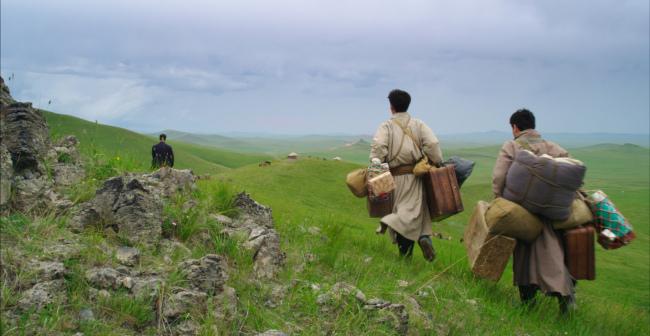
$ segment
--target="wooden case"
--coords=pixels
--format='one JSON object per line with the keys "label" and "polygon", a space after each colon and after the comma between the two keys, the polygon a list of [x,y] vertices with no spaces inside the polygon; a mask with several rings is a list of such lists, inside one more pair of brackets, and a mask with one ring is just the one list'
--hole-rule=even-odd
{"label": "wooden case", "polygon": [[433,168],[429,170],[428,174],[423,175],[428,206],[432,221],[440,221],[450,216],[458,213],[464,211],[454,165],[450,165],[440,168]]}
{"label": "wooden case", "polygon": [[565,251],[565,262],[572,276],[577,280],[595,280],[595,250],[594,246],[595,232],[593,226],[585,226],[565,231],[564,235]]}
{"label": "wooden case", "polygon": [[512,238],[500,235],[495,235],[490,233],[485,220],[485,214],[488,206],[488,202],[479,201],[469,222],[466,228],[463,239],[467,252],[469,264],[473,273],[478,277],[494,281],[498,281],[503,273],[508,261],[514,250],[516,244],[516,240]]}
{"label": "wooden case", "polygon": [[386,197],[382,198],[374,198],[371,196],[367,196],[367,206],[370,218],[380,218],[392,213],[393,209],[394,201],[394,192],[390,192]]}

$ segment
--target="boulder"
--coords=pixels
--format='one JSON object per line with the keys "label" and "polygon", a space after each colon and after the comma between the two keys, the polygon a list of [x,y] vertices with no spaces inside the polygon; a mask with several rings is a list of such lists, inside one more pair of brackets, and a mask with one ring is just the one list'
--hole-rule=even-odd
{"label": "boulder", "polygon": [[190,336],[199,335],[201,327],[198,323],[192,320],[184,320],[174,326],[172,331],[172,335],[179,336]]}
{"label": "boulder", "polygon": [[194,310],[204,311],[206,307],[207,294],[203,292],[183,289],[178,292],[169,296],[164,304],[163,311],[163,317],[170,319],[174,319],[184,314],[189,313]]}
{"label": "boulder", "polygon": [[226,270],[227,266],[225,259],[219,255],[209,254],[198,260],[194,259],[187,260],[181,263],[178,267],[185,276],[188,281],[190,288],[214,295],[223,291],[223,286],[228,278]]}
{"label": "boulder", "polygon": [[33,273],[37,282],[54,280],[63,278],[67,273],[65,266],[60,262],[42,261],[32,260],[27,266],[28,272]]}
{"label": "boulder", "polygon": [[119,263],[126,266],[134,266],[138,263],[140,255],[140,251],[136,248],[124,246],[117,248],[115,256]]}
{"label": "boulder", "polygon": [[105,267],[103,268],[94,268],[87,271],[86,272],[85,276],[89,283],[94,286],[98,288],[107,289],[118,289],[121,285],[121,281],[122,275],[116,270],[112,268]]}
{"label": "boulder", "polygon": [[73,217],[69,225],[74,232],[92,225],[102,225],[106,227],[113,227],[125,239],[131,244],[141,243],[147,245],[153,245],[159,242],[162,230],[162,201],[145,188],[139,179],[127,176],[119,176],[108,179],[96,193],[95,198],[83,204]]}
{"label": "boulder", "polygon": [[274,227],[271,208],[263,206],[255,201],[247,193],[241,193],[235,197],[234,203],[240,214],[228,224],[226,220],[225,227],[222,233],[232,238],[236,238],[242,235],[247,236],[246,241],[242,244],[245,248],[253,251],[254,269],[257,277],[269,279],[274,278],[280,271],[285,263],[286,255],[280,248],[280,238]]}
{"label": "boulder", "polygon": [[65,283],[63,279],[56,279],[58,280],[47,281],[38,283],[23,293],[21,298],[18,302],[18,308],[24,311],[32,309],[39,310],[45,307],[46,305],[58,302],[62,303],[66,300]]}

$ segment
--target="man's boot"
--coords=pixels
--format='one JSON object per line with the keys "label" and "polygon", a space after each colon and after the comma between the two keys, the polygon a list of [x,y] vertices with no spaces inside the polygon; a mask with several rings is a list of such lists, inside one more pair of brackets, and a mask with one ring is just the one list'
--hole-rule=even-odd
{"label": "man's boot", "polygon": [[536,301],[537,287],[529,285],[527,286],[518,286],[519,290],[520,297],[522,304],[523,305],[528,308],[532,308],[536,305]]}
{"label": "man's boot", "polygon": [[404,237],[400,234],[396,232],[396,238],[400,256],[408,258],[412,257],[412,253],[414,245],[414,241],[408,239]]}
{"label": "man's boot", "polygon": [[560,296],[558,297],[561,316],[568,317],[572,314],[577,310],[577,306],[574,295],[569,295],[567,296]]}
{"label": "man's boot", "polygon": [[426,236],[421,236],[418,241],[418,243],[423,253],[423,255],[424,259],[430,262],[431,262],[435,259],[436,255],[436,253],[432,243],[431,237],[424,235]]}

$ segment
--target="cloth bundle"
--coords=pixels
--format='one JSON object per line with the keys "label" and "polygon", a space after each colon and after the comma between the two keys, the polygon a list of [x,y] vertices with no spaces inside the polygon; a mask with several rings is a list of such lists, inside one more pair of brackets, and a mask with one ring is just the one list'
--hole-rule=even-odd
{"label": "cloth bundle", "polygon": [[464,159],[457,156],[453,156],[444,162],[443,161],[443,166],[454,165],[456,175],[459,188],[467,179],[471,174],[475,165],[475,162],[470,160]]}
{"label": "cloth bundle", "polygon": [[586,167],[580,161],[567,158],[556,158],[546,155],[537,156],[533,152],[526,150],[518,150],[513,163],[507,173],[503,197],[521,205],[533,214],[540,215],[552,220],[566,220],[571,215],[571,206],[575,197],[575,194],[582,185],[586,171]]}
{"label": "cloth bundle", "polygon": [[627,220],[611,201],[605,193],[599,190],[589,195],[588,199],[591,205],[594,216],[595,226],[598,232],[598,241],[601,246],[606,249],[616,249],[628,244],[635,238],[635,234],[631,225]]}

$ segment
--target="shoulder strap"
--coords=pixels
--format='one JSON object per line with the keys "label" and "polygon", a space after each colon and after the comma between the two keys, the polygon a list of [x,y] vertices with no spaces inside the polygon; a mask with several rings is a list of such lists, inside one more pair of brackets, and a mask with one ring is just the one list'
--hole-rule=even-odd
{"label": "shoulder strap", "polygon": [[[396,153],[395,153],[393,157],[388,159],[387,163],[389,163],[393,161],[397,158],[403,147],[404,141],[404,137],[402,137],[401,141]],[[391,122],[393,121],[392,119]],[[399,123],[398,124],[399,126]],[[392,144],[392,141],[391,142]]]}
{"label": "shoulder strap", "polygon": [[[408,126],[408,125],[411,120],[411,118],[409,118],[406,122],[406,126],[402,125],[402,123],[401,123],[395,119],[391,119],[391,121],[395,122],[399,128],[401,128],[403,133],[407,135],[413,142],[413,143],[418,150],[422,156],[426,157],[428,162],[429,159],[426,154],[422,151],[422,148],[419,141],[415,140],[415,137]],[[402,144],[404,143],[404,137],[402,137]],[[400,150],[402,149],[402,145],[401,144],[400,146]],[[419,159],[415,158],[413,158],[417,161]],[[395,157],[397,157],[397,154],[395,154]],[[399,150],[398,153],[399,155]]]}
{"label": "shoulder strap", "polygon": [[534,151],[528,142],[521,138],[518,138],[514,141],[518,144],[523,148],[532,152],[534,152]]}

